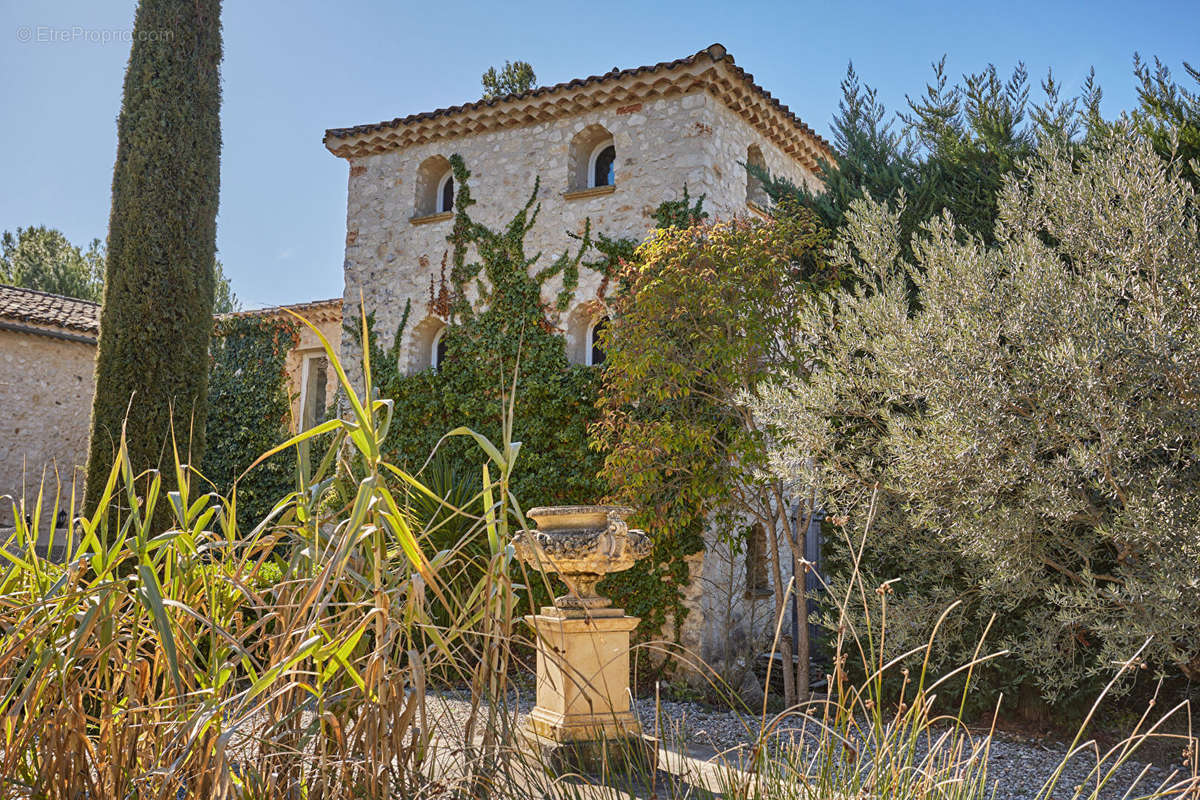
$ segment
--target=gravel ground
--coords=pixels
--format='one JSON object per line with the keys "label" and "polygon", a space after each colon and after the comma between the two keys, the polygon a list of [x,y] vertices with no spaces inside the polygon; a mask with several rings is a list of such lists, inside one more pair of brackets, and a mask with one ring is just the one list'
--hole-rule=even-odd
{"label": "gravel ground", "polygon": [[[996,800],[1033,800],[1066,757],[1069,748],[1062,743],[1023,739],[996,733],[992,739],[988,754],[988,784],[996,784]],[[731,755],[758,735],[760,728],[758,719],[748,719],[736,713],[719,711],[698,704],[663,701],[662,707],[664,726],[681,725],[689,743],[697,743]],[[1155,792],[1165,783],[1175,784],[1189,777],[1158,766],[1130,761],[1120,767],[1097,796],[1106,800],[1147,795]],[[1085,785],[1082,797],[1089,797],[1096,778],[1089,776],[1096,764],[1095,751],[1078,753],[1070,759],[1051,796],[1055,798],[1072,798],[1077,786]],[[652,700],[639,700],[637,704],[640,717],[646,722],[654,719],[654,704]],[[797,721],[780,725],[779,738],[794,738],[802,723]],[[1200,800],[1200,783],[1192,783],[1188,796],[1181,790],[1174,795],[1182,799]],[[926,745],[919,744],[918,758],[926,756]],[[807,737],[812,740],[811,723]]]}
{"label": "gravel ground", "polygon": [[[759,734],[759,720],[696,703],[662,701],[658,719],[660,738],[669,748],[673,742],[685,741],[691,755],[704,759],[718,754],[736,764],[739,755]],[[988,784],[995,787],[995,800],[1033,800],[1066,756],[1067,747],[1061,743],[1027,740],[998,733],[992,740],[988,756]],[[1172,773],[1160,766],[1130,761],[1122,766],[1096,797],[1105,800],[1140,797],[1153,794],[1166,782],[1182,782],[1192,776]],[[1085,784],[1097,760],[1094,752],[1083,752],[1071,758],[1050,797],[1065,800],[1075,796],[1075,787]],[[445,693],[437,696],[455,722],[465,718],[469,707],[463,694]],[[812,725],[803,733],[799,720],[779,725],[777,741],[813,740]],[[635,700],[635,707],[647,733],[655,733],[655,704],[653,698]],[[1170,795],[1181,800],[1200,800],[1200,783],[1193,780],[1187,790],[1177,789]],[[522,716],[532,708],[532,695],[521,692],[510,700]],[[1094,776],[1079,798],[1091,798]],[[918,759],[925,756],[926,745],[918,745]],[[430,716],[437,716],[437,701],[430,708]],[[868,762],[860,757],[859,764]]]}

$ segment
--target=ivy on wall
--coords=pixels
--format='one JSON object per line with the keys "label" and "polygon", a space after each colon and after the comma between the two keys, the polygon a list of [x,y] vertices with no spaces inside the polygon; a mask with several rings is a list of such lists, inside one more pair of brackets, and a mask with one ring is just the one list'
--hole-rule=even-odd
{"label": "ivy on wall", "polygon": [[[222,494],[229,492],[235,481],[258,456],[275,446],[287,435],[290,412],[290,401],[286,363],[288,353],[298,342],[298,323],[292,320],[258,317],[228,317],[216,321],[210,347],[212,361],[209,382],[208,446],[202,464],[202,472]],[[285,451],[259,465],[237,484],[238,521],[255,524],[269,513],[273,505],[293,490],[295,481],[294,454]]]}
{"label": "ivy on wall", "polygon": [[[431,288],[430,309],[449,323],[442,337],[446,352],[438,368],[406,375],[398,360],[411,309],[407,308],[388,348],[379,345],[372,313],[367,315],[374,378],[381,394],[394,401],[394,414],[386,445],[393,460],[411,469],[420,469],[445,432],[465,424],[495,441],[501,439],[505,393],[510,392],[516,374],[516,399],[513,438],[524,443],[512,488],[523,506],[589,504],[613,494],[599,476],[604,456],[590,444],[589,428],[596,421],[600,368],[573,364],[567,357],[565,340],[551,318],[567,308],[578,284],[581,267],[603,274],[602,295],[622,263],[633,257],[637,242],[593,233],[589,222],[573,246],[545,266],[538,267],[539,255],[527,255],[524,242],[539,213],[537,181],[527,202],[502,230],[494,230],[473,220],[470,172],[459,155],[450,157],[456,188],[454,225],[449,237],[449,270],[444,263],[440,285]],[[660,636],[669,618],[679,625],[687,614],[680,597],[689,575],[684,557],[703,546],[698,531],[655,530],[654,556],[602,585],[618,603],[642,620],[638,634],[643,640]],[[476,447],[458,438],[441,444],[442,459],[458,465],[478,462]],[[657,218],[664,224],[700,212],[701,198],[693,207],[685,200],[664,204]],[[561,276],[562,287],[549,304],[542,297],[547,281]],[[346,324],[347,336],[356,341],[361,337],[357,326]],[[534,589],[533,606],[547,600]]]}

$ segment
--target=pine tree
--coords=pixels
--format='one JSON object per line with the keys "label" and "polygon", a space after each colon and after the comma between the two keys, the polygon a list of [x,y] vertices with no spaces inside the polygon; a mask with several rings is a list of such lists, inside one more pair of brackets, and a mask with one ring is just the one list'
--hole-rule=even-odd
{"label": "pine tree", "polygon": [[1154,70],[1135,53],[1134,72],[1139,84],[1138,91],[1140,103],[1133,116],[1139,127],[1150,139],[1158,153],[1166,158],[1177,158],[1182,175],[1200,192],[1200,125],[1200,71],[1187,62],[1182,65],[1196,87],[1191,89],[1174,81],[1170,71],[1158,58],[1153,58]]}
{"label": "pine tree", "polygon": [[[0,283],[96,302],[102,301],[105,276],[106,257],[103,244],[99,239],[92,239],[86,250],[71,243],[60,230],[43,226],[17,227],[15,234],[6,230],[0,237]],[[224,271],[220,260],[214,261],[214,314],[222,314],[241,310],[241,302]]]}
{"label": "pine tree", "polygon": [[519,61],[513,62],[506,61],[504,66],[499,71],[494,67],[490,67],[481,77],[481,81],[484,91],[482,99],[487,100],[499,99],[510,95],[519,94],[533,88],[536,83],[536,76],[532,67],[528,62]]}
{"label": "pine tree", "polygon": [[87,474],[86,503],[89,511],[97,506],[125,424],[130,458],[135,472],[164,467],[165,490],[174,483],[171,465],[173,433],[182,459],[198,463],[203,451],[214,290],[215,224],[219,194],[221,33],[219,0],[141,0],[137,10],[118,123],[118,150],[114,170],[106,271]]}
{"label": "pine tree", "polygon": [[59,230],[42,226],[31,226],[23,228],[18,227],[15,234],[5,231],[0,238],[0,283],[92,301],[99,301],[102,293],[104,257],[99,240],[93,240],[86,252],[71,243]]}
{"label": "pine tree", "polygon": [[830,231],[840,228],[851,202],[864,197],[895,198],[901,190],[911,193],[915,182],[916,164],[912,145],[895,130],[883,104],[878,100],[876,90],[862,84],[851,62],[841,86],[843,98],[832,124],[834,136],[834,159],[821,165],[822,190],[818,193],[792,183],[785,178],[772,176],[760,166],[747,167],[762,181],[769,196],[776,203],[790,197],[797,206],[811,208]]}
{"label": "pine tree", "polygon": [[747,167],[762,181],[773,202],[790,198],[799,206],[814,210],[831,230],[841,229],[852,203],[867,198],[890,202],[900,208],[901,246],[908,256],[913,233],[930,217],[949,209],[963,230],[991,244],[997,212],[997,194],[1005,179],[1046,140],[1071,141],[1082,126],[1096,126],[1099,91],[1090,77],[1080,98],[1060,98],[1060,86],[1050,74],[1041,84],[1046,98],[1040,105],[1030,102],[1029,75],[1020,63],[1006,81],[991,64],[981,72],[963,75],[959,83],[950,83],[944,58],[933,64],[933,79],[917,97],[906,97],[908,110],[891,118],[871,87],[861,83],[851,64],[842,85],[843,97],[834,121],[834,159],[822,167],[823,187],[818,193],[770,175],[758,167]]}

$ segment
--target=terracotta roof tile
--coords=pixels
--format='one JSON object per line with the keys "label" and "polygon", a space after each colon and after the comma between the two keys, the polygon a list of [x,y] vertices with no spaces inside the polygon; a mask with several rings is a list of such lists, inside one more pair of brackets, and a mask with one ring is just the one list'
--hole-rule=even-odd
{"label": "terracotta roof tile", "polygon": [[[8,285],[0,284],[0,319],[35,326],[51,327],[98,336],[101,305],[94,302]],[[303,316],[317,312],[341,311],[342,299],[338,298],[236,312],[217,316],[220,318],[278,315],[285,308]]]}
{"label": "terracotta roof tile", "polygon": [[478,101],[410,115],[376,123],[327,130],[324,139],[327,147],[339,155],[343,154],[333,141],[393,129],[403,128],[439,118],[465,115],[495,107],[500,108],[535,98],[563,93],[589,86],[619,81],[628,77],[658,72],[667,72],[696,63],[703,58],[728,66],[734,76],[775,109],[827,156],[832,156],[832,149],[827,141],[801,120],[791,110],[754,81],[753,75],[738,67],[723,45],[716,43],[688,57],[651,65],[627,69],[614,69],[601,75],[594,75],[495,99]]}
{"label": "terracotta roof tile", "polygon": [[341,314],[343,302],[342,298],[335,298],[288,305],[266,307],[259,309],[252,309],[218,315],[218,319],[267,316],[275,316],[286,310],[291,311],[303,317],[314,312],[323,312],[336,311],[337,315]]}
{"label": "terracotta roof tile", "polygon": [[94,335],[98,334],[99,328],[100,304],[89,301],[23,288],[0,284],[0,318],[40,326],[51,326],[72,331]]}

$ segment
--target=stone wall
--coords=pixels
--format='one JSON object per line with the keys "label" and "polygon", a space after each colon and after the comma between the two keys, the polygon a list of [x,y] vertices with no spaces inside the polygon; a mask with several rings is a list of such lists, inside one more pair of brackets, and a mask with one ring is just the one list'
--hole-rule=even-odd
{"label": "stone wall", "polygon": [[[345,270],[344,314],[357,316],[360,294],[376,316],[376,333],[385,347],[390,344],[408,301],[412,310],[400,352],[401,363],[409,372],[428,368],[434,339],[444,323],[429,313],[430,280],[439,274],[453,223],[452,214],[438,213],[432,187],[454,153],[461,155],[471,173],[472,217],[495,229],[508,222],[526,201],[539,175],[541,212],[526,241],[526,254],[542,253],[541,267],[576,244],[567,233],[581,234],[589,217],[594,231],[642,240],[654,225],[652,214],[662,201],[681,197],[685,184],[691,196],[706,195],[705,208],[714,220],[756,212],[746,203],[751,185],[743,164],[754,158],[776,174],[815,188],[818,179],[711,94],[698,92],[608,108],[535,124],[418,145],[350,159]],[[689,558],[692,579],[682,598],[690,611],[680,636],[686,649],[710,662],[735,669],[738,657],[771,642],[773,602],[767,598],[746,596],[744,557],[721,542],[718,530],[709,530],[705,551]],[[586,331],[603,309],[600,276],[583,269],[571,307],[555,321],[567,338],[567,353],[576,363],[584,363]],[[580,191],[580,163],[607,132],[616,148],[615,188]],[[549,304],[562,284],[548,281],[543,299]],[[347,367],[357,363],[358,353],[346,352]]]}
{"label": "stone wall", "polygon": [[[770,650],[775,633],[773,578],[768,567],[768,587],[751,587],[748,580],[747,549],[741,539],[741,522],[727,529],[713,522],[705,531],[705,549],[690,560],[691,583],[681,599],[688,613],[680,634],[680,644],[686,652],[697,655],[735,689],[741,686],[748,673],[753,671],[755,656]],[[791,578],[791,551],[785,541],[780,541],[778,557],[785,589]],[[790,612],[786,612],[782,636],[791,637]],[[704,683],[704,676],[693,673],[698,685]]]}
{"label": "stone wall", "polygon": [[[38,334],[0,330],[0,495],[11,495],[32,504],[42,486],[48,500],[60,485],[63,505],[70,501],[72,479],[82,493],[83,468],[86,462],[94,382],[96,345]],[[299,419],[305,358],[323,353],[319,339],[308,327],[301,327],[299,344],[289,353],[286,361],[294,420]],[[341,344],[341,320],[325,316],[314,321],[336,350]],[[326,370],[326,398],[332,404],[338,388],[335,370]],[[11,501],[0,502],[0,528],[13,523]]]}
{"label": "stone wall", "polygon": [[[408,300],[413,307],[400,357],[410,371],[429,366],[428,348],[441,323],[428,312],[429,280],[438,274],[453,223],[451,215],[430,213],[428,190],[433,171],[454,153],[460,154],[471,172],[472,216],[486,225],[499,228],[521,208],[540,175],[540,214],[526,241],[527,254],[542,252],[543,265],[577,244],[567,233],[582,233],[586,220],[607,235],[642,239],[653,226],[652,213],[662,201],[680,197],[685,184],[692,196],[707,194],[706,208],[716,219],[746,212],[747,173],[741,166],[751,145],[759,146],[768,168],[797,182],[813,182],[815,177],[712,96],[699,92],[598,110],[532,125],[424,144],[350,159],[345,270],[345,313],[355,313],[360,295],[376,314],[377,332],[385,346],[390,343]],[[568,339],[568,352],[582,363],[586,330],[596,314],[600,275],[582,269],[574,305],[556,321]],[[614,189],[578,192],[577,166],[600,129],[610,133],[617,152]],[[548,281],[545,300],[551,299],[561,285]]]}
{"label": "stone wall", "polygon": [[772,175],[786,178],[796,185],[817,189],[820,183],[816,175],[789,157],[770,141],[762,136],[725,105],[714,98],[705,96],[701,123],[710,131],[705,137],[705,161],[709,171],[704,185],[707,195],[706,208],[714,218],[721,219],[746,212],[748,183],[753,180],[741,164],[751,163],[750,155],[752,146],[761,154],[763,164]]}
{"label": "stone wall", "polygon": [[[82,490],[82,475],[86,457],[94,381],[95,345],[30,333],[0,330],[0,443],[0,495],[9,495],[32,506],[41,487],[45,494],[44,504],[53,502],[53,494],[61,488],[63,505],[70,501],[72,481]],[[0,505],[0,528],[12,523],[12,503],[6,499]]]}

